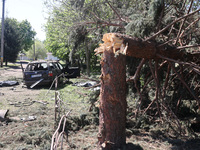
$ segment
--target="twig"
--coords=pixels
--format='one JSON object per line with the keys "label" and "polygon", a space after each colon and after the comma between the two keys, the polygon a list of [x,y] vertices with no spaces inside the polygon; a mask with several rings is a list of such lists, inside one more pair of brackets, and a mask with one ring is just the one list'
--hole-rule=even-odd
{"label": "twig", "polygon": [[188,25],[188,27],[184,29],[180,35],[180,37],[181,39],[183,35],[185,31],[185,30],[189,29],[193,24],[197,23],[200,19],[200,17],[198,18],[194,21]]}
{"label": "twig", "polygon": [[170,71],[171,68],[169,64],[168,63],[168,67],[166,76],[164,85],[163,90],[162,96],[165,97],[166,91],[165,93],[166,89],[166,88],[168,84]]}
{"label": "twig", "polygon": [[194,96],[196,95],[194,94],[193,93],[189,87],[186,83],[182,78],[181,76],[176,70],[172,64],[171,66],[171,62],[168,62],[172,68],[175,73],[176,73],[180,80],[183,84],[188,90],[190,94],[195,98],[193,99],[197,99],[196,100],[200,106],[200,99],[199,101],[198,97]]}
{"label": "twig", "polygon": [[41,103],[42,104],[47,105],[49,103],[47,102],[46,102],[34,100],[33,102]]}
{"label": "twig", "polygon": [[151,106],[156,100],[156,97],[148,106],[143,113],[143,116]]}
{"label": "twig", "polygon": [[166,60],[180,64],[187,65],[193,67],[197,69],[200,69],[200,66],[196,64],[185,62],[179,61],[166,57],[159,54],[156,54],[156,56]]}
{"label": "twig", "polygon": [[46,96],[52,88],[57,79],[58,78],[65,75],[64,74],[63,72],[62,74],[60,74],[57,78],[56,76],[52,83],[49,89],[45,95]]}
{"label": "twig", "polygon": [[129,22],[127,21],[121,17],[121,15],[116,11],[117,9],[112,6],[109,2],[108,0],[105,0],[108,4],[110,7],[118,17],[120,20],[120,21],[127,22],[125,23]]}
{"label": "twig", "polygon": [[[181,31],[185,22],[187,17],[185,17],[182,22],[179,29],[175,43],[175,46],[176,44],[179,39]],[[193,0],[191,0],[190,6],[187,13],[188,15],[190,11],[193,3]]]}
{"label": "twig", "polygon": [[100,83],[100,81],[98,80],[92,79],[82,74],[81,73],[81,78],[79,79],[86,79],[92,81],[96,81],[94,82]]}
{"label": "twig", "polygon": [[[158,109],[158,112],[161,119],[161,112],[160,112],[159,103],[158,103],[158,90],[159,90],[159,85],[158,85],[158,82],[157,82],[156,75],[154,74],[153,67],[152,67],[151,60],[149,60],[149,66],[153,77],[154,79],[156,84],[156,95],[155,94],[156,104],[157,104],[157,109]],[[157,70],[157,69],[156,69]],[[156,72],[156,71],[155,72]],[[156,73],[157,74],[157,73]]]}
{"label": "twig", "polygon": [[139,72],[140,74],[141,69],[144,64],[146,60],[143,58],[140,63],[139,66],[138,66],[136,71],[132,79],[130,80],[133,80],[135,85],[135,87],[137,90],[137,92],[140,96],[140,102],[139,106],[136,111],[136,116],[137,118],[138,110],[140,107],[142,100],[142,95],[137,85],[137,81],[139,77]]}
{"label": "twig", "polygon": [[182,49],[195,47],[199,47],[200,45],[200,44],[196,44],[198,45],[189,45],[177,47],[176,50]]}

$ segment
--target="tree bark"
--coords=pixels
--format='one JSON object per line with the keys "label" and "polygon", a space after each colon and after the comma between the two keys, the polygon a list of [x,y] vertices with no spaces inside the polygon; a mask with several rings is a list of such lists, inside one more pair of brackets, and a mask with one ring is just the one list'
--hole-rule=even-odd
{"label": "tree bark", "polygon": [[126,110],[127,106],[126,97],[126,59],[124,55],[120,54],[116,56],[113,52],[112,50],[113,49],[104,51],[101,61],[101,72],[102,70],[101,79],[100,104],[99,127],[98,142],[99,140],[99,147],[104,150],[116,150],[117,148],[121,148],[126,142],[125,128],[126,120]]}
{"label": "tree bark", "polygon": [[86,45],[86,59],[87,71],[87,75],[90,76],[90,52],[91,46],[89,45],[90,46]]}

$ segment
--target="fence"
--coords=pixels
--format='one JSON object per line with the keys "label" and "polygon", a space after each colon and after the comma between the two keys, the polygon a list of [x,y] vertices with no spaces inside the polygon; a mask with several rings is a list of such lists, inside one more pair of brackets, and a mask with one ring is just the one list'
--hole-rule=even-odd
{"label": "fence", "polygon": [[[62,150],[63,148],[63,143],[64,135],[66,135],[67,137],[67,141],[68,139],[68,135],[66,134],[65,130],[67,118],[72,110],[71,110],[64,115],[60,118],[61,111],[61,107],[62,99],[61,100],[59,91],[57,91],[58,82],[58,78],[61,76],[57,76],[59,77],[56,77],[51,86],[49,90],[51,89],[54,83],[55,83],[55,121],[54,128],[56,129],[52,137],[51,144],[51,150],[57,150],[58,148]],[[59,117],[60,119],[57,129],[56,128],[57,124],[57,120]],[[48,90],[47,94],[49,92]]]}

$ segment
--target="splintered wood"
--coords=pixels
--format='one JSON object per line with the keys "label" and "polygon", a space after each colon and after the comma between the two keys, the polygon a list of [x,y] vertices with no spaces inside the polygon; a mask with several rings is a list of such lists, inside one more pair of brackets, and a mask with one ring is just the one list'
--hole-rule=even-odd
{"label": "splintered wood", "polygon": [[94,50],[96,52],[95,55],[100,54],[101,54],[106,50],[112,50],[113,52],[114,53],[115,53],[120,50],[120,52],[125,53],[124,49],[125,51],[127,48],[123,43],[123,39],[117,36],[116,34],[112,33],[107,33],[103,35],[103,39],[101,40],[105,43],[101,43],[98,48]]}
{"label": "splintered wood", "polygon": [[178,50],[174,47],[170,47],[169,45],[159,46],[156,45],[158,44],[154,41],[145,41],[139,38],[135,38],[125,35],[118,33],[107,33],[103,35],[103,39],[101,40],[105,43],[101,43],[98,48],[97,48],[94,50],[96,55],[98,54],[102,54],[104,51],[108,51],[113,52],[116,57],[119,53],[124,55],[137,58],[154,59],[163,59],[159,56],[166,56],[164,57],[175,59],[175,60],[180,59],[180,60],[186,58],[183,56],[185,56],[183,52],[179,50]]}
{"label": "splintered wood", "polygon": [[101,47],[99,47],[94,50],[96,55],[98,54],[102,54],[105,51],[112,51],[115,55],[116,56],[120,53],[124,55],[133,57],[142,58],[147,58],[151,59],[156,57],[155,56],[157,50],[154,43],[148,42],[144,42],[142,39],[129,37],[129,36],[118,33],[107,33],[103,35],[103,39],[101,40],[105,43],[101,43],[99,46]]}

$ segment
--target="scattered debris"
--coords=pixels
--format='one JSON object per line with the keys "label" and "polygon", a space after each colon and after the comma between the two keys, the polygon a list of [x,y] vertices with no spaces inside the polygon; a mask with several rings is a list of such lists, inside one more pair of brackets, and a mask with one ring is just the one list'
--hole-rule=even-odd
{"label": "scattered debris", "polygon": [[40,103],[44,105],[47,105],[49,103],[47,101],[43,101],[31,100],[29,97],[28,99],[24,99],[24,101],[10,102],[9,101],[9,105],[14,105],[16,107],[29,106],[30,106],[35,103]]}
{"label": "scattered debris", "polygon": [[35,116],[30,116],[26,117],[21,117],[23,118],[17,117],[9,117],[10,120],[15,121],[24,121],[24,122],[28,121],[32,121],[36,120],[37,117]]}
{"label": "scattered debris", "polygon": [[36,116],[28,116],[28,118],[24,118],[24,117],[20,119],[23,121],[31,121],[36,120]]}
{"label": "scattered debris", "polygon": [[17,81],[0,81],[0,87],[3,87],[6,86],[4,87],[9,86],[19,85],[19,82]]}
{"label": "scattered debris", "polygon": [[88,81],[86,82],[77,82],[73,84],[73,86],[84,87],[88,87],[95,86],[97,83],[94,81]]}
{"label": "scattered debris", "polygon": [[33,84],[29,87],[32,88],[34,87],[42,81],[44,80],[42,77],[41,79],[37,81]]}
{"label": "scattered debris", "polygon": [[9,110],[0,110],[0,121],[3,119],[5,119]]}

